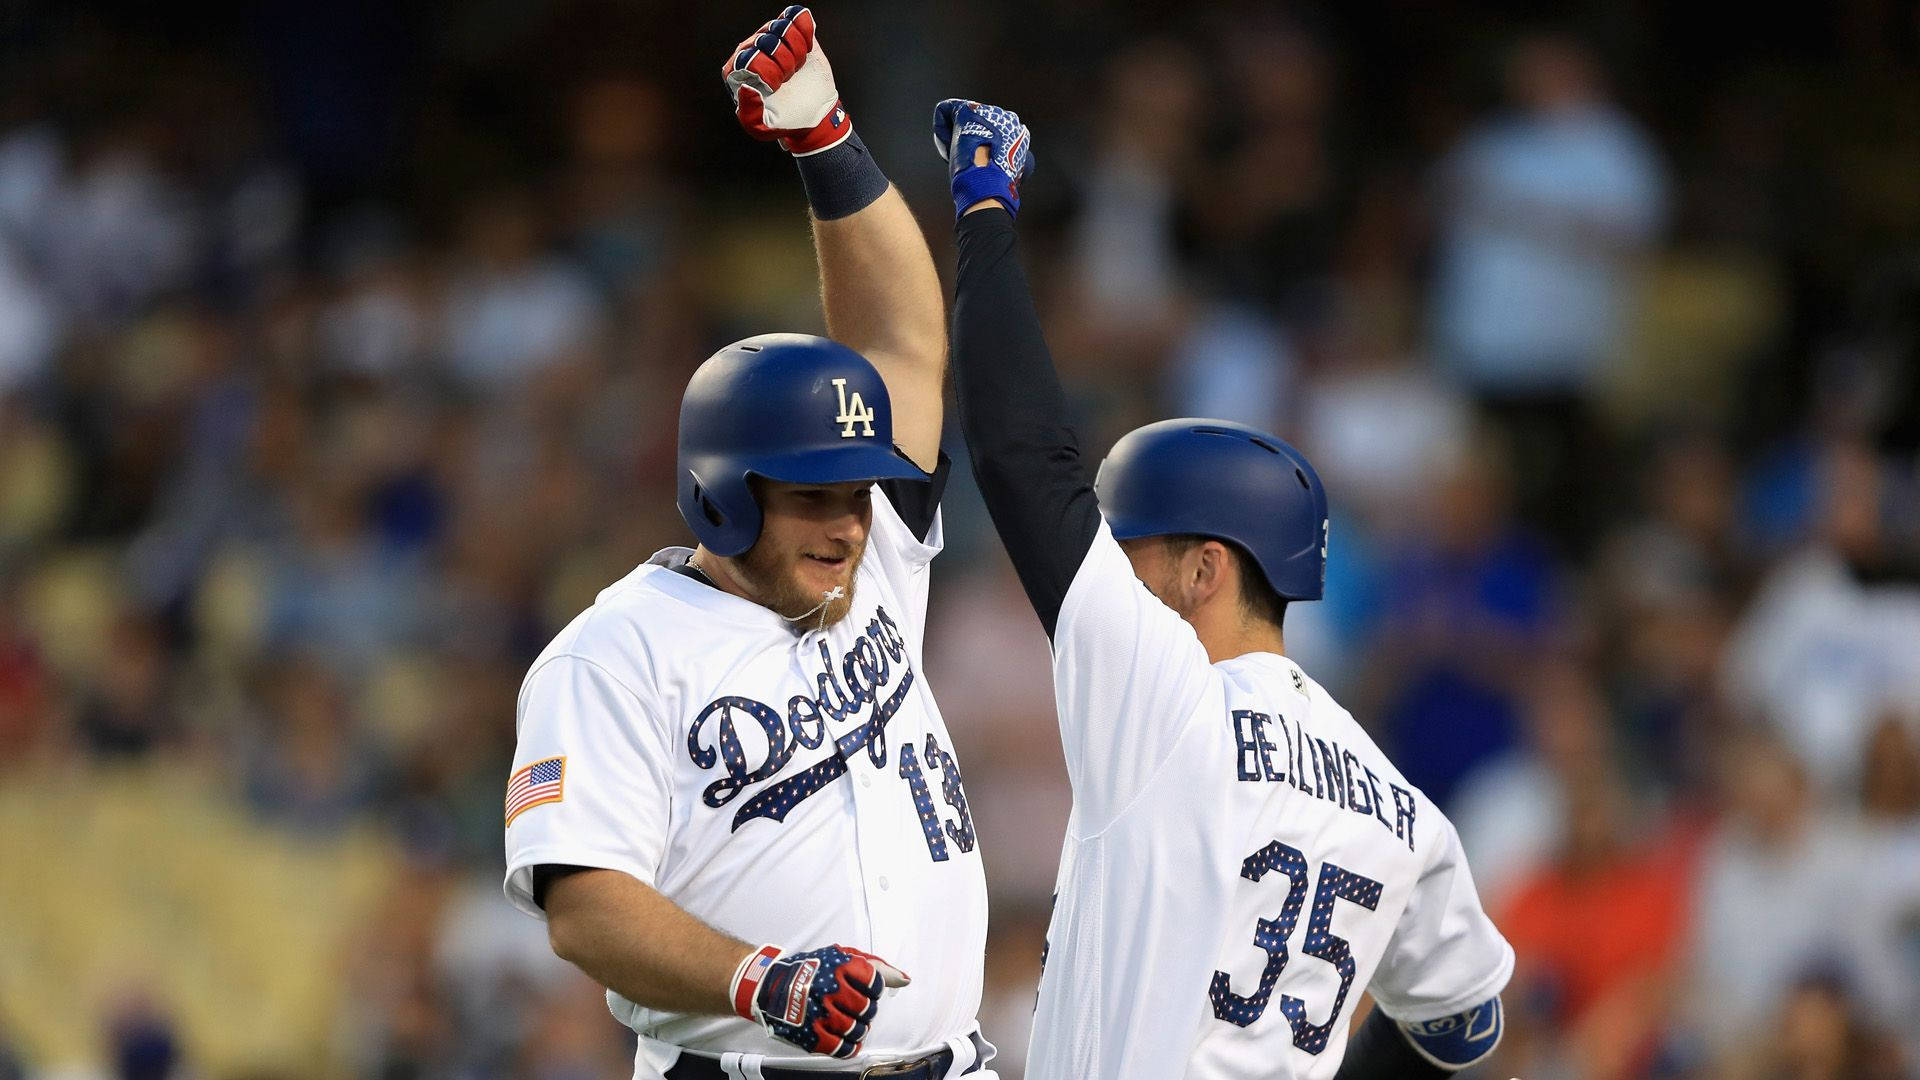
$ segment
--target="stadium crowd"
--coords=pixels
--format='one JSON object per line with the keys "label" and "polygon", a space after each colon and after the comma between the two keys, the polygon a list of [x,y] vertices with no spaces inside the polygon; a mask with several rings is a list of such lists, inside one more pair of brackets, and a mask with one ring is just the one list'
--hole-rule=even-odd
{"label": "stadium crowd", "polygon": [[[1290,611],[1288,646],[1459,825],[1483,897],[1520,956],[1496,1077],[1868,1080],[1920,1076],[1920,176],[1920,15],[1914,5],[1860,0],[1726,24],[1686,5],[1602,5],[1548,28],[1495,4],[1124,5],[1058,0],[946,5],[861,0],[821,10],[822,35],[863,133],[950,263],[941,170],[925,142],[930,104],[958,92],[1018,107],[1038,139],[1023,226],[1044,314],[1091,447],[1161,415],[1224,415],[1282,432],[1316,461],[1334,501],[1327,601]],[[661,18],[652,4],[387,5],[367,3],[134,13],[80,3],[0,18],[0,610],[0,1078],[625,1077],[630,1044],[593,987],[499,896],[501,809],[518,679],[547,638],[636,562],[686,538],[672,501],[675,411],[686,376],[716,346],[757,331],[820,327],[803,198],[783,156],[738,137],[716,74],[738,32],[773,13],[728,0]],[[1041,635],[964,477],[951,494],[925,661],[965,763],[995,907],[983,1022],[1018,1078],[1067,801]]]}

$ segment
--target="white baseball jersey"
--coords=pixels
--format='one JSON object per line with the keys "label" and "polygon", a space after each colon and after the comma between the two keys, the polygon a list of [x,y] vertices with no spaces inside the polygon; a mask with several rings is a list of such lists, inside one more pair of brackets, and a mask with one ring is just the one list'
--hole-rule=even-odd
{"label": "white baseball jersey", "polygon": [[[937,515],[925,542],[916,539],[882,491],[874,491],[872,528],[847,618],[828,630],[810,628],[674,570],[691,552],[668,548],[607,589],[544,650],[526,677],[518,703],[518,745],[508,797],[506,894],[533,916],[532,871],[543,863],[605,868],[627,872],[705,922],[748,943],[805,949],[840,943],[870,951],[908,972],[912,985],[886,993],[859,1058],[833,1064],[844,1068],[956,1046],[956,1074],[977,1056],[968,1044],[981,994],[986,915],[982,866],[951,740],[920,667],[930,561],[942,545]],[[635,1071],[639,1080],[658,1078],[682,1048],[765,1056],[766,1064],[826,1064],[734,1016],[685,1015],[645,1009],[609,991],[612,1013],[641,1036]]]}
{"label": "white baseball jersey", "polygon": [[1289,659],[1258,652],[1213,664],[1190,626],[1139,583],[1124,552],[1103,522],[1061,605],[1053,643],[1057,703],[1074,800],[1064,847],[1028,1066],[1032,1080],[1329,1078],[1338,1070],[1355,1004],[1366,989],[1393,1019],[1418,1022],[1449,1016],[1495,997],[1511,975],[1514,954],[1480,906],[1454,830],[1433,804],[1405,780],[1352,718]]}

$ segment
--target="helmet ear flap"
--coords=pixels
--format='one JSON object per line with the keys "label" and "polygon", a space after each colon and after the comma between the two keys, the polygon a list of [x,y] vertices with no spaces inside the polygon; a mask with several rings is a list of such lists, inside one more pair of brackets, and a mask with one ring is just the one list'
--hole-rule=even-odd
{"label": "helmet ear flap", "polygon": [[729,558],[750,548],[758,537],[762,522],[760,509],[750,487],[744,478],[736,484],[723,474],[711,483],[702,482],[700,473],[692,468],[682,468],[676,498],[681,515],[700,543],[717,555]]}
{"label": "helmet ear flap", "polygon": [[703,487],[696,483],[694,489],[694,498],[702,514],[708,522],[717,528],[724,528],[727,523],[726,515],[722,511],[707,495]]}

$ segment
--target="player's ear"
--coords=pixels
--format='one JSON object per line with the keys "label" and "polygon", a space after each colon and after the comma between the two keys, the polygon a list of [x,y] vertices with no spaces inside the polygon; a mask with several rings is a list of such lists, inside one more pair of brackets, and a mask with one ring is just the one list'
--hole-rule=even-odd
{"label": "player's ear", "polygon": [[1215,540],[1208,540],[1194,548],[1191,553],[1192,557],[1184,575],[1183,584],[1188,592],[1193,607],[1197,608],[1225,590],[1236,586],[1232,579],[1232,554],[1224,544]]}

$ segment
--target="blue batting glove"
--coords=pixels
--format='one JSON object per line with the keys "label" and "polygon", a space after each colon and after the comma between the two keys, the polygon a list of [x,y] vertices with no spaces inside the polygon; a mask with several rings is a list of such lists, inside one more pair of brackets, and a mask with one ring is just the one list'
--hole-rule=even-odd
{"label": "blue batting glove", "polygon": [[[1000,199],[1016,215],[1019,208],[1019,183],[1033,167],[1030,131],[1011,110],[964,99],[948,99],[936,105],[934,117],[934,142],[941,156],[948,162],[951,188],[956,208],[956,220],[970,208],[989,199]],[[987,146],[990,158],[985,165],[974,165],[976,147]]]}

